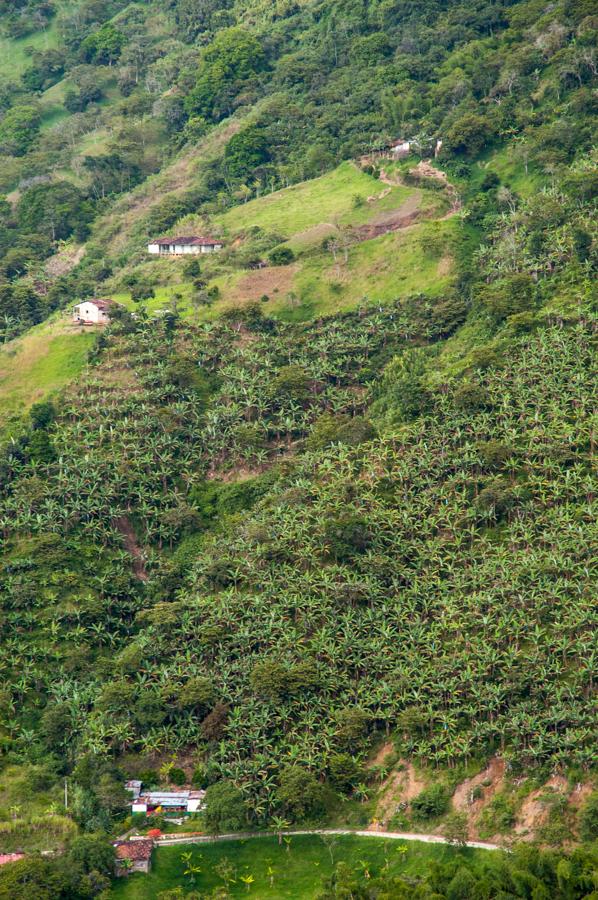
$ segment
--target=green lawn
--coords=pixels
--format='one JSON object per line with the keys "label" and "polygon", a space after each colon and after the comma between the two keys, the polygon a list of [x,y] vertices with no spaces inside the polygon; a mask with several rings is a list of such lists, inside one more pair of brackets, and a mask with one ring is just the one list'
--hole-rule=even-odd
{"label": "green lawn", "polygon": [[42,399],[62,387],[78,375],[85,363],[88,351],[95,340],[97,331],[79,329],[71,326],[65,317],[61,316],[35,327],[22,336],[0,348],[0,425],[4,425],[11,416],[19,415],[33,403]]}
{"label": "green lawn", "polygon": [[530,197],[546,184],[546,180],[532,163],[528,163],[528,171],[526,172],[522,156],[514,152],[512,146],[492,150],[486,153],[473,169],[472,174],[472,184],[478,186],[488,172],[493,172],[498,175],[503,185],[523,197]]}
{"label": "green lawn", "polygon": [[[60,35],[56,15],[51,21],[47,29],[36,31],[17,39],[5,37],[0,37],[0,74],[11,79],[17,79],[30,65],[29,47],[41,51],[55,48],[60,43]],[[55,4],[58,11],[73,9],[80,5],[80,0],[60,0]]]}
{"label": "green lawn", "polygon": [[[211,259],[204,277],[221,292],[219,298],[212,306],[193,310],[190,300],[192,285],[181,281],[180,261],[152,261],[151,265],[138,265],[137,271],[161,282],[155,289],[155,296],[145,304],[148,312],[153,313],[170,305],[176,293],[181,295],[178,304],[181,315],[207,321],[217,318],[228,307],[265,299],[264,312],[284,319],[302,320],[350,309],[362,303],[387,302],[416,293],[439,295],[449,284],[453,275],[452,260],[453,243],[461,226],[458,219],[432,219],[445,212],[448,204],[445,197],[437,192],[401,186],[391,187],[364,173],[351,162],[344,162],[330,173],[235,207],[215,219],[230,234],[254,225],[278,233],[286,239],[298,258],[292,265],[251,270],[235,268],[234,258]],[[361,232],[352,231],[352,243],[346,261],[341,251],[336,261],[329,250],[323,250],[323,239],[332,234],[344,234],[342,225],[365,229]],[[370,238],[372,224],[384,228],[408,225],[375,238]],[[135,308],[128,293],[117,293],[112,298],[130,309]],[[424,221],[414,221],[423,209]]]}
{"label": "green lawn", "polygon": [[[155,296],[149,299],[143,303],[148,313],[152,314],[167,308],[171,308],[173,303],[176,303],[179,314],[184,318],[192,318],[193,310],[189,298],[192,286],[190,282],[158,286],[155,287]],[[138,305],[131,298],[130,293],[117,293],[112,295],[112,299],[133,312],[138,309]]]}
{"label": "green lawn", "polygon": [[427,223],[402,231],[387,234],[351,247],[347,263],[336,264],[328,252],[309,258],[293,280],[293,289],[299,301],[296,307],[288,298],[280,298],[264,306],[285,318],[303,319],[324,314],[328,315],[353,308],[360,303],[387,302],[419,292],[433,296],[440,294],[449,284],[452,270],[450,243],[458,224],[454,219],[438,223]]}
{"label": "green lawn", "polygon": [[[181,845],[158,849],[154,852],[152,871],[149,875],[135,874],[114,882],[111,896],[125,900],[153,900],[162,891],[179,886],[205,894],[225,884],[215,869],[226,858],[234,870],[235,883],[229,883],[229,894],[232,898],[249,896],[255,900],[291,898],[295,900],[307,900],[316,896],[323,880],[332,873],[333,868],[328,848],[319,836],[292,836],[289,851],[273,837],[195,845]],[[372,876],[376,875],[388,861],[391,874],[421,875],[432,860],[447,860],[456,854],[480,858],[490,852],[413,842],[389,841],[374,837],[340,836],[332,849],[334,862],[344,861],[357,869],[366,863]],[[186,866],[180,856],[186,852],[192,852],[192,865],[200,867],[194,887],[184,873]],[[254,876],[249,890],[240,876]]]}
{"label": "green lawn", "polygon": [[373,204],[355,206],[356,196],[364,201],[370,196],[379,195],[387,187],[376,179],[362,172],[352,162],[344,162],[334,170],[318,178],[295,185],[233,208],[214,219],[229,232],[238,232],[250,226],[258,226],[268,231],[274,231],[288,238],[316,225],[340,222],[359,224],[371,217],[373,213],[381,212],[398,207],[414,190],[397,186],[385,197]]}
{"label": "green lawn", "polygon": [[229,273],[215,278],[212,283],[218,286],[222,298],[206,312],[201,314],[201,318],[212,318],[228,306],[258,299],[264,295],[270,298],[263,304],[264,312],[288,320],[304,320],[353,308],[361,303],[387,302],[416,293],[438,295],[449,286],[452,276],[452,248],[461,226],[457,218],[434,222],[426,222],[353,245],[349,250],[347,262],[340,253],[336,262],[329,251],[314,252],[301,258],[290,266]]}
{"label": "green lawn", "polygon": [[[210,306],[194,311],[190,302],[191,284],[183,282],[157,286],[153,297],[144,304],[150,314],[170,306],[178,293],[177,307],[183,317],[206,321],[215,319],[228,307],[258,300],[265,296],[269,298],[263,305],[263,313],[287,320],[304,320],[353,308],[361,303],[385,303],[417,293],[425,293],[430,296],[440,295],[450,284],[452,276],[452,248],[461,226],[457,218],[441,221],[427,222],[356,244],[350,248],[347,263],[340,254],[337,263],[328,251],[313,252],[301,257],[290,266],[227,272],[209,281],[220,289],[220,299]],[[128,293],[112,294],[114,300],[132,310],[136,308]]]}

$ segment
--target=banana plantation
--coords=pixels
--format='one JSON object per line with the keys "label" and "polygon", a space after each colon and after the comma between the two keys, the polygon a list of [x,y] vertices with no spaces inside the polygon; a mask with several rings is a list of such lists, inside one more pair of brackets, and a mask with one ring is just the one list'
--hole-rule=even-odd
{"label": "banana plantation", "polygon": [[500,751],[512,768],[534,765],[591,767],[596,761],[595,682],[595,525],[591,473],[592,322],[586,314],[567,327],[559,320],[515,337],[503,363],[473,367],[465,379],[450,378],[426,392],[415,417],[394,417],[394,404],[405,405],[410,383],[390,366],[382,382],[375,375],[402,348],[416,362],[420,353],[437,353],[464,316],[459,304],[418,299],[300,326],[266,320],[256,306],[200,328],[167,318],[114,323],[81,381],[69,390],[57,418],[12,442],[1,467],[4,562],[1,575],[4,752],[33,763],[50,752],[65,760],[180,753],[192,748],[204,767],[207,784],[230,778],[243,790],[254,822],[274,814],[279,772],[298,764],[321,778],[330,775],[333,761],[350,750],[355,768],[344,788],[357,786],[362,759],[377,734],[392,733],[401,753],[445,767]]}

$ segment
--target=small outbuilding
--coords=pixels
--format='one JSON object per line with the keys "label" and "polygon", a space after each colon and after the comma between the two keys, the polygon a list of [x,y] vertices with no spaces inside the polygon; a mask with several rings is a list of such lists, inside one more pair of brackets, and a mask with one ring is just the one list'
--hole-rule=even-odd
{"label": "small outbuilding", "polygon": [[78,324],[89,325],[101,325],[108,324],[110,320],[110,309],[114,302],[108,298],[98,299],[94,298],[80,302],[73,309],[73,321]]}
{"label": "small outbuilding", "polygon": [[411,147],[414,142],[407,140],[399,140],[392,145],[390,149],[392,155],[396,158],[402,158],[410,154]]}
{"label": "small outbuilding", "polygon": [[129,780],[125,782],[125,787],[127,791],[131,792],[134,800],[138,798],[141,792],[142,784],[141,780]]}
{"label": "small outbuilding", "polygon": [[222,241],[210,237],[202,236],[181,236],[177,237],[169,237],[153,239],[148,243],[148,253],[161,256],[180,256],[195,255],[215,252],[222,249],[223,245]]}
{"label": "small outbuilding", "polygon": [[115,874],[118,876],[125,876],[134,872],[149,873],[151,866],[151,860],[154,843],[151,839],[137,839],[133,838],[126,841],[119,841],[114,844],[116,860],[115,865]]}

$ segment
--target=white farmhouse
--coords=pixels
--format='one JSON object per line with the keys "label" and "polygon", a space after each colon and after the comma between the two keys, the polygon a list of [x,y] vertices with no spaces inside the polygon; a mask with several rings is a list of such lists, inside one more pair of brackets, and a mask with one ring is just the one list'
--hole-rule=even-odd
{"label": "white farmhouse", "polygon": [[110,299],[90,299],[77,304],[73,309],[73,321],[79,324],[89,325],[102,324],[107,324],[110,320],[109,312],[112,302]]}
{"label": "white farmhouse", "polygon": [[391,146],[391,152],[396,158],[400,158],[406,156],[410,153],[410,149],[414,142],[406,140],[400,140]]}
{"label": "white farmhouse", "polygon": [[180,237],[152,239],[148,244],[148,253],[155,255],[166,256],[177,256],[194,255],[215,252],[222,249],[223,245],[222,241],[208,237],[198,236],[189,236],[187,237]]}

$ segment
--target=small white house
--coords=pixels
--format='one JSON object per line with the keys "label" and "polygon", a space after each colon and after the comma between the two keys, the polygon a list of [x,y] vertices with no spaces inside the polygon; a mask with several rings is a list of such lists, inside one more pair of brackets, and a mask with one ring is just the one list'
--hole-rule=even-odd
{"label": "small white house", "polygon": [[392,145],[391,152],[394,156],[398,158],[403,157],[408,155],[412,146],[414,142],[406,140],[399,140],[396,144]]}
{"label": "small white house", "polygon": [[148,244],[148,253],[155,255],[166,256],[176,256],[195,255],[215,252],[222,249],[223,245],[222,241],[208,237],[198,236],[190,236],[188,237],[180,237],[152,239]]}
{"label": "small white house", "polygon": [[73,321],[79,324],[89,325],[102,324],[106,324],[110,321],[109,310],[113,302],[109,299],[90,299],[80,303],[73,308]]}

